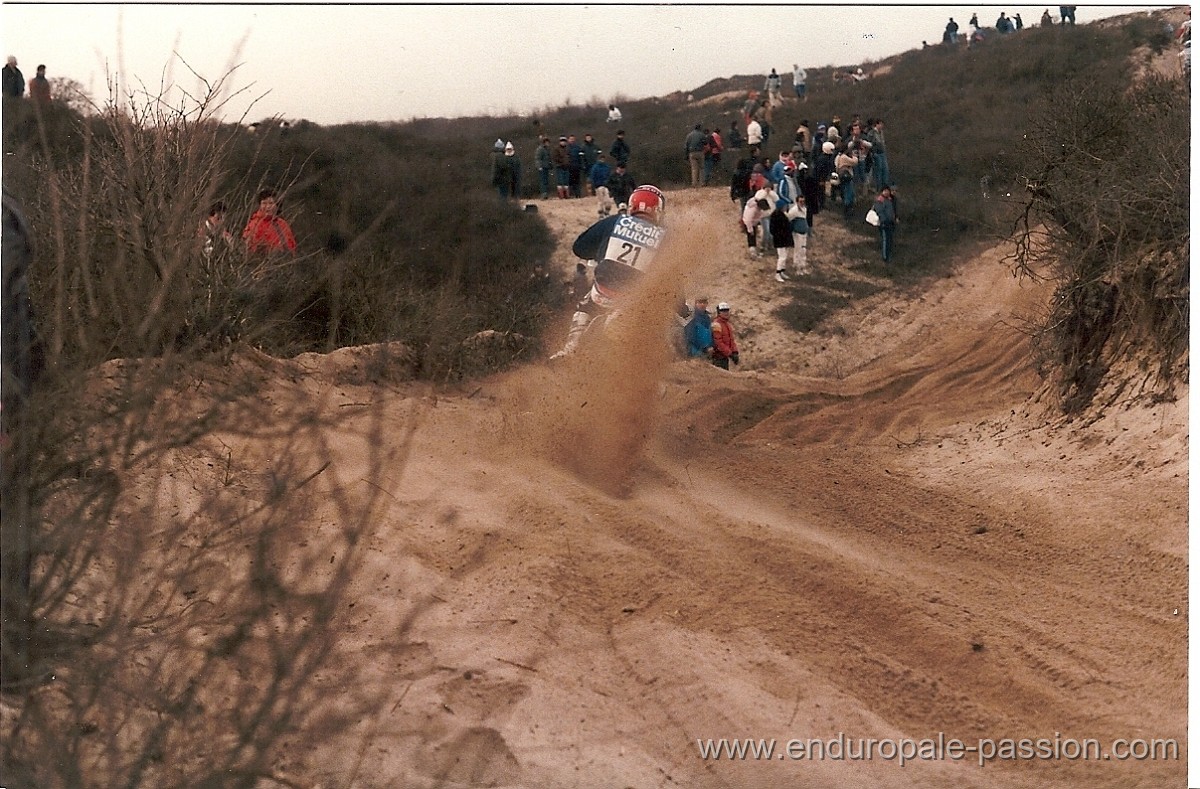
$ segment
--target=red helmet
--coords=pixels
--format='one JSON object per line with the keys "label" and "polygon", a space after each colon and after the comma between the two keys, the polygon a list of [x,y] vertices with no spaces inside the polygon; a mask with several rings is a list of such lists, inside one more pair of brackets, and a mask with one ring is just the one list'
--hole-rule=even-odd
{"label": "red helmet", "polygon": [[652,221],[658,222],[665,212],[665,195],[657,187],[650,185],[643,185],[636,188],[632,193],[628,201],[630,215],[644,215]]}

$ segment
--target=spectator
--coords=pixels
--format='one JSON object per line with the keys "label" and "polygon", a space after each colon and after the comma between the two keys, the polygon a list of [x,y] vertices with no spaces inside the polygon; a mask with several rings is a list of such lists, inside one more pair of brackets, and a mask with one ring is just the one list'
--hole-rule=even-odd
{"label": "spectator", "polygon": [[583,174],[585,170],[585,159],[583,147],[576,139],[575,135],[571,134],[568,138],[567,152],[568,158],[568,181],[570,198],[581,198],[583,187]]}
{"label": "spectator", "polygon": [[718,129],[714,129],[710,132],[706,131],[706,141],[705,143],[703,185],[708,186],[710,182],[713,170],[719,165],[723,148],[722,140]]}
{"label": "spectator", "polygon": [[876,191],[882,190],[883,185],[890,183],[890,176],[884,136],[884,122],[882,118],[875,118],[872,126],[864,137],[870,144],[872,182]]}
{"label": "spectator", "polygon": [[823,209],[824,193],[824,187],[814,166],[800,171],[800,183],[801,193],[804,197],[805,216],[808,227],[808,235],[812,236],[814,232],[814,217]]}
{"label": "spectator", "polygon": [[497,139],[494,144],[491,156],[491,184],[497,191],[502,200],[508,199],[506,191],[509,178],[507,173],[508,163],[505,158],[505,146],[503,140]]}
{"label": "spectator", "polygon": [[792,160],[792,152],[789,150],[784,150],[779,153],[779,158],[771,167],[768,172],[768,179],[772,185],[777,188],[785,173],[786,168],[790,165],[794,166]]}
{"label": "spectator", "polygon": [[973,13],[969,22],[970,25],[976,33],[980,29],[977,13]]}
{"label": "spectator", "polygon": [[1053,19],[1049,13],[1048,9],[1045,9],[1041,18],[1040,23],[1042,27],[1048,27],[1053,26]]}
{"label": "spectator", "polygon": [[1006,13],[1002,11],[999,16],[996,22],[996,28],[999,34],[1003,35],[1013,32],[1012,22],[1007,18]]}
{"label": "spectator", "polygon": [[759,146],[764,142],[762,126],[757,119],[752,118],[747,125],[747,145],[754,147]]}
{"label": "spectator", "polygon": [[794,208],[790,211],[789,215],[793,237],[795,271],[798,276],[804,276],[811,273],[811,269],[807,260],[807,245],[810,228],[807,218],[808,212],[805,195],[798,193],[796,197]]}
{"label": "spectator", "polygon": [[782,105],[781,92],[782,78],[777,73],[775,68],[772,68],[764,83],[764,89],[767,94],[767,102],[770,107],[774,108]]}
{"label": "spectator", "polygon": [[943,39],[943,43],[950,45],[956,45],[958,41],[958,33],[959,27],[956,21],[951,17],[945,28]]}
{"label": "spectator", "polygon": [[278,214],[279,206],[275,190],[265,189],[258,193],[259,207],[251,216],[242,233],[242,237],[245,241],[249,252],[254,253],[271,253],[283,251],[294,253],[297,247],[296,241],[290,225]]}
{"label": "spectator", "polygon": [[637,185],[633,176],[628,171],[625,163],[617,163],[614,170],[610,175],[607,184],[610,196],[619,209],[626,207],[632,193]]}
{"label": "spectator", "polygon": [[759,107],[758,92],[750,90],[746,101],[743,106],[743,121],[747,127],[754,118]]}
{"label": "spectator", "polygon": [[768,168],[762,159],[758,158],[758,148],[752,149],[753,155],[750,157],[752,161],[749,183],[751,190],[756,192],[771,185],[767,175]]}
{"label": "spectator", "polygon": [[201,223],[199,234],[203,258],[208,261],[221,256],[222,252],[231,249],[234,242],[234,238],[225,225],[227,207],[223,201],[216,201],[210,206],[207,218]]}
{"label": "spectator", "polygon": [[[588,174],[598,159],[601,150],[594,141],[593,137],[590,133],[585,135],[582,147],[583,153],[583,176],[586,180]],[[590,194],[594,194],[594,183],[588,181],[587,184]]]}
{"label": "spectator", "polygon": [[712,320],[707,309],[708,297],[697,297],[694,301],[694,307],[693,314],[684,327],[684,338],[688,356],[692,358],[705,357],[712,358],[714,349],[713,344]]}
{"label": "spectator", "polygon": [[560,136],[557,148],[552,151],[551,156],[555,168],[557,192],[560,199],[567,199],[570,195],[569,191],[570,177],[570,158],[568,150],[568,137]]}
{"label": "spectator", "polygon": [[793,85],[795,93],[798,99],[803,102],[807,101],[806,90],[806,83],[807,77],[806,70],[801,67],[797,64],[793,65]]}
{"label": "spectator", "polygon": [[30,98],[34,101],[37,106],[42,107],[49,105],[51,98],[51,90],[49,80],[45,77],[46,65],[38,65],[36,71],[36,75],[29,83],[29,88]]}
{"label": "spectator", "polygon": [[737,163],[731,179],[730,190],[730,198],[737,206],[738,214],[740,218],[748,200],[753,193],[750,184],[750,178],[754,161],[749,157],[742,157]]}
{"label": "spectator", "polygon": [[628,164],[631,152],[630,148],[624,137],[625,133],[624,130],[619,130],[609,152],[615,165]]}
{"label": "spectator", "polygon": [[1060,6],[1060,25],[1065,25],[1069,22],[1073,27],[1076,23],[1075,16],[1076,6]]}
{"label": "spectator", "polygon": [[829,196],[831,192],[831,176],[836,172],[835,167],[836,145],[830,141],[826,141],[821,144],[820,153],[814,153],[814,175],[817,179],[825,196]]}
{"label": "spectator", "polygon": [[611,213],[613,206],[613,202],[608,185],[611,174],[611,170],[602,152],[601,152],[597,154],[597,159],[589,171],[588,176],[589,183],[593,186],[595,196],[598,198],[598,213],[601,218]]}
{"label": "spectator", "polygon": [[623,117],[621,111],[614,105],[610,104],[608,109],[609,111],[606,119],[606,123],[617,123],[621,122]]}
{"label": "spectator", "polygon": [[730,126],[725,143],[725,147],[731,150],[736,150],[741,148],[745,142],[738,129],[736,121],[731,121]]}
{"label": "spectator", "polygon": [[711,324],[711,333],[713,346],[712,359],[713,364],[728,371],[731,360],[735,366],[740,364],[740,357],[733,327],[729,319],[731,308],[727,302],[720,302],[717,308],[717,317]]}
{"label": "spectator", "polygon": [[745,202],[742,215],[742,226],[746,234],[748,254],[751,258],[759,258],[762,254],[757,243],[756,235],[765,218],[769,216],[771,208],[769,201],[765,196],[765,189]]}
{"label": "spectator", "polygon": [[775,207],[769,216],[768,225],[771,238],[777,254],[775,281],[782,283],[788,281],[787,272],[788,265],[792,260],[792,255],[795,243],[791,227],[791,222],[785,212],[787,203],[782,199],[776,199]]}
{"label": "spectator", "polygon": [[702,130],[701,124],[696,124],[692,130],[685,136],[684,147],[685,159],[689,162],[691,174],[691,186],[696,187],[700,186],[702,165],[704,157],[705,135]]}
{"label": "spectator", "polygon": [[522,165],[520,158],[516,154],[515,147],[510,140],[504,147],[504,157],[506,164],[504,171],[506,180],[501,195],[502,199],[520,200]]}
{"label": "spectator", "polygon": [[893,240],[897,219],[896,207],[890,185],[885,185],[876,198],[873,207],[879,221],[878,228],[880,236],[882,259],[885,264],[889,262],[892,256]]}
{"label": "spectator", "polygon": [[17,57],[10,55],[7,59],[6,65],[3,69],[2,89],[4,98],[8,99],[15,98],[22,98],[25,91],[25,81],[22,73],[17,65]]}
{"label": "spectator", "polygon": [[772,109],[768,102],[764,100],[760,104],[755,114],[755,120],[759,123],[761,130],[762,143],[765,144],[769,141],[770,134],[772,130],[771,122],[773,116]]}
{"label": "spectator", "polygon": [[540,191],[542,200],[548,199],[549,191],[550,176],[553,165],[549,143],[549,138],[542,136],[535,155],[535,161],[538,173]]}
{"label": "spectator", "polygon": [[852,149],[846,147],[835,157],[835,172],[842,199],[844,210],[844,216],[847,220],[851,217],[855,200],[854,181],[854,171],[858,164],[859,158]]}
{"label": "spectator", "polygon": [[[813,140],[809,125],[809,121],[803,118],[796,130],[794,138],[795,142],[799,147],[801,156],[806,163],[811,161],[811,155],[813,148]],[[795,154],[795,145],[792,150]]]}
{"label": "spectator", "polygon": [[1020,13],[1016,13],[1013,17],[1013,24],[1015,31],[1019,31],[1023,29],[1024,24]]}

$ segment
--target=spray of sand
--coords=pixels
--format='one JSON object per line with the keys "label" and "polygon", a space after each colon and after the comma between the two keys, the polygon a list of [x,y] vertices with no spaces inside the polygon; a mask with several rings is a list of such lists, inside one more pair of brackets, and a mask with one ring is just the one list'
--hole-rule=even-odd
{"label": "spray of sand", "polygon": [[634,291],[625,295],[616,316],[599,331],[591,331],[573,356],[524,370],[509,381],[507,396],[515,401],[504,405],[521,418],[511,426],[522,451],[567,469],[588,483],[612,495],[624,495],[630,491],[641,454],[656,425],[663,376],[676,357],[669,335],[678,329],[674,316],[691,282],[701,277],[709,266],[708,251],[716,247],[716,229],[698,213],[668,216],[667,236],[653,263]]}

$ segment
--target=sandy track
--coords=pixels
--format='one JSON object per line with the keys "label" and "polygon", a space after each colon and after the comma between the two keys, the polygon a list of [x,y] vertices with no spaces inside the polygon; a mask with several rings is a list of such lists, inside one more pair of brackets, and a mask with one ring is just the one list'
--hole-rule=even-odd
{"label": "sandy track", "polygon": [[[328,477],[350,487],[370,473],[361,448],[369,417],[347,414],[347,404],[375,403],[386,435],[412,442],[379,480],[387,492],[324,686],[378,701],[377,713],[313,749],[284,748],[278,775],[305,785],[406,786],[648,787],[1181,786],[1186,758],[1186,415],[1180,405],[1128,410],[1094,427],[1091,437],[1050,426],[1027,401],[1036,384],[1017,317],[1046,295],[1018,287],[993,253],[970,262],[923,294],[884,288],[805,336],[787,330],[773,311],[799,290],[835,278],[872,277],[847,265],[842,228],[820,224],[811,253],[819,283],[777,287],[764,264],[748,263],[723,189],[671,194],[674,226],[690,231],[666,266],[676,267],[690,297],[700,291],[735,304],[735,321],[747,334],[743,369],[733,373],[658,356],[644,347],[674,295],[662,288],[629,312],[629,336],[566,365],[531,364],[458,395],[335,384],[336,375],[278,376],[263,397],[322,401],[344,421]],[[1098,738],[1177,738],[1179,761],[1045,760],[977,765],[974,753],[961,761],[821,761],[700,759],[697,738],[831,738]],[[567,244],[591,219],[591,201],[547,202],[541,211]],[[301,530],[314,535],[329,530],[337,515],[317,497]]]}

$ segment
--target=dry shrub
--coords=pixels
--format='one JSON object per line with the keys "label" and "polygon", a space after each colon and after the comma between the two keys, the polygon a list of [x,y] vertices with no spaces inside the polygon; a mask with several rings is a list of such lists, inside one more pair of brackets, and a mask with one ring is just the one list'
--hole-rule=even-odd
{"label": "dry shrub", "polygon": [[1174,384],[1186,377],[1189,294],[1189,259],[1190,95],[1183,79],[1156,77],[1126,87],[1115,83],[1074,80],[1055,91],[1038,115],[1039,124],[1025,137],[1026,197],[1015,234],[1014,266],[1025,275],[1050,278],[1058,286],[1047,314],[1033,332],[1041,369],[1055,384],[1063,410],[1071,414],[1087,407],[1115,364],[1146,374],[1131,394],[1169,395]]}
{"label": "dry shrub", "polygon": [[386,443],[378,412],[365,406],[335,419],[302,391],[269,391],[273,382],[302,379],[267,356],[219,342],[215,329],[196,329],[196,307],[210,295],[209,282],[199,277],[197,228],[222,176],[223,137],[208,116],[220,103],[216,92],[192,106],[172,108],[152,98],[123,110],[115,100],[98,121],[82,127],[84,156],[65,165],[35,147],[12,146],[19,182],[28,186],[37,228],[33,282],[44,308],[36,321],[48,365],[27,399],[11,398],[9,352],[6,347],[1,545],[3,549],[3,739],[0,761],[7,786],[250,786],[288,772],[277,761],[283,737],[303,750],[371,714],[384,696],[337,653],[347,617],[345,595],[383,501],[384,477],[403,465],[408,433],[392,431]]}

